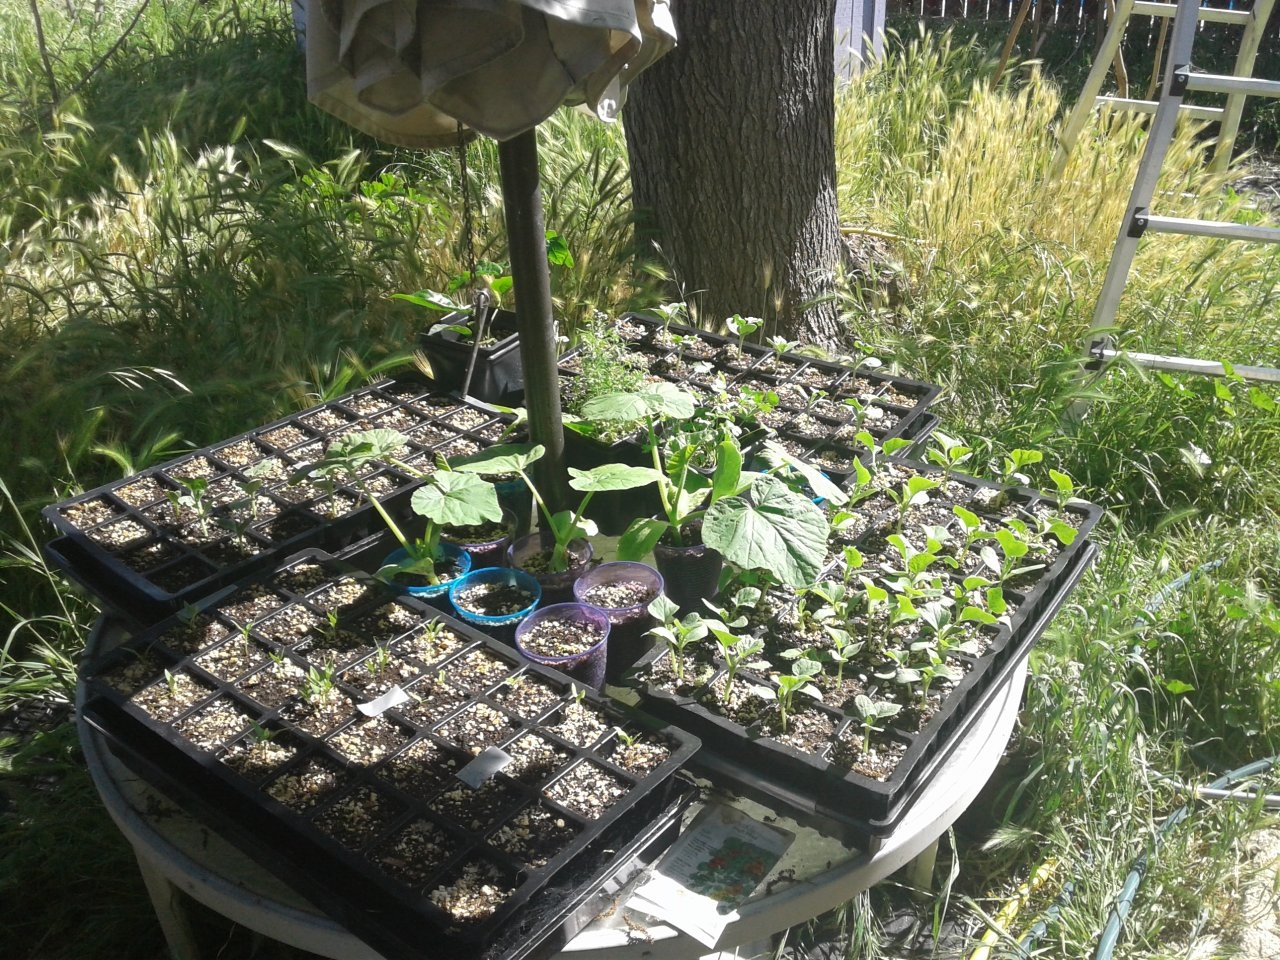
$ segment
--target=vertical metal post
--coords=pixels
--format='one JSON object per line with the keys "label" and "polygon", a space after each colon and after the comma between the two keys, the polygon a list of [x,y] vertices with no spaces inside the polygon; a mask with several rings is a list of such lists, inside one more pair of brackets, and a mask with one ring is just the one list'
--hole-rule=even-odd
{"label": "vertical metal post", "polygon": [[564,458],[564,442],[557,365],[556,331],[553,318],[542,203],[540,193],[536,130],[530,130],[498,145],[502,189],[522,364],[524,369],[525,397],[531,440],[545,446],[547,453],[534,467],[534,481],[552,512],[567,508],[570,501]]}

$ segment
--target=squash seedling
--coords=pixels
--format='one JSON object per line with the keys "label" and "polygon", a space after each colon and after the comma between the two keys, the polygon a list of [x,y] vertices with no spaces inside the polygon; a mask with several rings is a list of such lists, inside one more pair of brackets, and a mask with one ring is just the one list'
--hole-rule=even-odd
{"label": "squash seedling", "polygon": [[901,712],[901,705],[890,701],[875,701],[863,694],[855,696],[853,709],[860,722],[863,731],[862,752],[867,754],[870,750],[871,733],[883,733],[885,729],[884,722]]}

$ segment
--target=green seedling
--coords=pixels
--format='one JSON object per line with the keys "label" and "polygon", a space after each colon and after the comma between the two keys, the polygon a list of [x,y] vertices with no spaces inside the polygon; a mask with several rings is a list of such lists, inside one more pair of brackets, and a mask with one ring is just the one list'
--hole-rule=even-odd
{"label": "green seedling", "polygon": [[875,670],[874,675],[879,679],[885,680],[899,685],[909,687],[919,682],[921,673],[911,665],[910,651],[896,648],[886,648],[882,654],[889,660],[886,664]]}
{"label": "green seedling", "polygon": [[326,700],[334,689],[336,668],[335,664],[328,662],[319,667],[311,666],[302,682],[300,694],[305,701],[312,704]]}
{"label": "green seedling", "polygon": [[1002,483],[1028,485],[1031,480],[1025,472],[1026,467],[1043,461],[1044,456],[1041,451],[1026,449],[1015,449],[1010,452],[1009,456],[1003,458],[1001,463],[1000,478]]}
{"label": "green seedling", "polygon": [[958,440],[940,431],[935,431],[932,437],[933,445],[928,451],[927,456],[929,461],[949,470],[957,470],[972,457],[973,449]]}
{"label": "green seedling", "polygon": [[885,492],[896,505],[898,509],[896,524],[897,530],[901,532],[908,513],[912,507],[923,506],[929,502],[928,492],[941,486],[941,481],[918,474],[912,476],[899,487],[887,487]]}
{"label": "green seedling", "polygon": [[169,694],[171,698],[176,698],[178,694],[178,681],[177,676],[173,674],[170,670],[166,669],[163,672]]}
{"label": "green seedling", "polygon": [[742,667],[764,649],[763,641],[757,637],[737,635],[730,626],[715,620],[708,620],[707,628],[719,645],[719,652],[725,664],[726,671],[722,702],[728,704],[731,699],[733,687],[738,673]]}
{"label": "green seedling", "polygon": [[862,753],[870,752],[870,741],[872,733],[883,733],[885,729],[884,722],[901,712],[901,705],[890,701],[875,701],[862,693],[854,698],[854,711],[859,720],[863,730]]}
{"label": "green seedling", "polygon": [[790,674],[781,674],[776,678],[778,711],[782,731],[786,733],[789,714],[793,713],[794,697],[803,689],[811,696],[821,700],[821,691],[814,687],[809,686],[822,671],[821,663],[808,658],[802,657],[793,662]]}
{"label": "green seedling", "polygon": [[183,510],[189,511],[196,520],[203,535],[208,533],[208,522],[212,515],[212,508],[206,497],[208,490],[208,479],[201,477],[184,478],[174,477],[175,481],[183,487],[181,492],[173,490],[166,491],[166,496],[172,505],[177,516],[181,516]]}
{"label": "green seedling", "polygon": [[678,681],[684,683],[685,652],[689,645],[704,639],[709,631],[706,622],[698,613],[691,613],[682,620],[677,618],[678,606],[663,593],[648,605],[648,612],[661,622],[647,634],[665,642],[673,669]]}
{"label": "green seedling", "polygon": [[985,565],[997,578],[1001,584],[1013,578],[1043,568],[1045,564],[1039,563],[1019,565],[1020,561],[1028,555],[1030,547],[1011,530],[1003,527],[993,534],[1000,548],[999,554],[989,545],[982,548],[979,555]]}
{"label": "green seedling", "polygon": [[621,727],[614,727],[615,736],[627,747],[634,747],[639,741],[639,736],[630,734]]}
{"label": "green seedling", "polygon": [[764,321],[760,318],[750,317],[744,317],[736,314],[726,319],[727,328],[737,337],[737,347],[739,356],[743,353],[745,339],[763,326]]}
{"label": "green seedling", "polygon": [[961,679],[963,673],[959,668],[947,663],[943,655],[931,647],[923,651],[927,657],[927,661],[921,664],[916,668],[919,676],[920,699],[923,704],[927,700],[930,688],[936,681],[941,680],[953,683]]}

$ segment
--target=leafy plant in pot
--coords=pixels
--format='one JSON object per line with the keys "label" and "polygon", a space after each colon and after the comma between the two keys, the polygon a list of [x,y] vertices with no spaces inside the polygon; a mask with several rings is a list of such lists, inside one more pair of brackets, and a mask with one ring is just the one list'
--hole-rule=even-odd
{"label": "leafy plant in pot", "polygon": [[[445,391],[463,390],[483,402],[502,403],[517,401],[523,396],[523,372],[514,313],[490,306],[511,288],[511,276],[498,275],[502,269],[492,264],[484,264],[477,270],[487,286],[477,295],[475,303],[467,303],[433,290],[423,290],[408,294],[393,294],[392,298],[408,302],[445,315],[419,336],[419,346],[431,369],[432,379]],[[465,274],[450,284],[452,293],[462,285]]]}
{"label": "leafy plant in pot", "polygon": [[596,524],[585,516],[592,497],[598,492],[629,490],[653,483],[657,478],[650,468],[610,463],[587,470],[569,468],[569,486],[584,495],[576,508],[552,513],[530,477],[527,469],[544,455],[546,449],[540,445],[508,445],[495,446],[457,462],[455,469],[487,474],[519,474],[531,492],[541,517],[541,529],[514,542],[508,549],[508,564],[527,571],[537,578],[542,589],[544,603],[555,603],[571,599],[573,584],[593,556],[589,538],[597,534]]}
{"label": "leafy plant in pot", "polygon": [[723,559],[745,569],[767,569],[784,584],[801,585],[813,582],[821,570],[826,550],[827,522],[820,508],[773,476],[743,471],[743,454],[736,436],[725,434],[715,449],[715,465],[709,476],[694,469],[694,462],[706,452],[688,437],[665,447],[658,442],[657,429],[662,419],[683,420],[693,415],[694,397],[671,384],[657,383],[635,392],[610,394],[594,399],[583,412],[594,419],[644,420],[646,427],[663,516],[636,519],[623,534],[618,549],[619,560],[638,560],[651,553],[668,586],[668,594],[684,609],[700,609],[700,601],[714,596]]}
{"label": "leafy plant in pot", "polygon": [[[502,513],[493,484],[482,478],[480,470],[464,472],[452,470],[446,460],[439,461],[437,471],[427,474],[400,461],[397,454],[406,447],[407,438],[391,428],[355,432],[332,443],[321,459],[299,470],[295,477],[344,477],[363,493],[401,547],[388,556],[375,575],[420,597],[442,601],[451,581],[466,574],[470,568],[470,555],[460,548],[440,541],[443,528],[451,526],[470,526],[501,521]],[[376,462],[390,463],[424,482],[411,494],[411,510],[426,521],[421,536],[411,539],[367,486],[366,469]]]}

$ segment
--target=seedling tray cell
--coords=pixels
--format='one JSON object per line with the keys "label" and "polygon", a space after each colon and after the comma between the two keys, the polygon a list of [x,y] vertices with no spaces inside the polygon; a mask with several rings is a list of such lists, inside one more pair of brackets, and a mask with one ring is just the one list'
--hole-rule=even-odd
{"label": "seedling tray cell", "polygon": [[[631,855],[654,840],[658,823],[670,823],[669,805],[685,792],[674,776],[697,749],[697,740],[572,685],[564,676],[524,663],[511,649],[421,603],[388,592],[318,551],[307,551],[273,572],[137,634],[131,641],[85,665],[86,717],[109,738],[120,759],[187,806],[388,957],[526,955],[540,948],[511,931],[532,929],[553,944],[557,927]],[[395,687],[409,696],[371,718],[357,708]],[[538,893],[569,871],[573,893],[547,902]],[[516,769],[485,765],[496,749],[500,761],[508,748]],[[648,751],[632,762],[637,742]]]}

